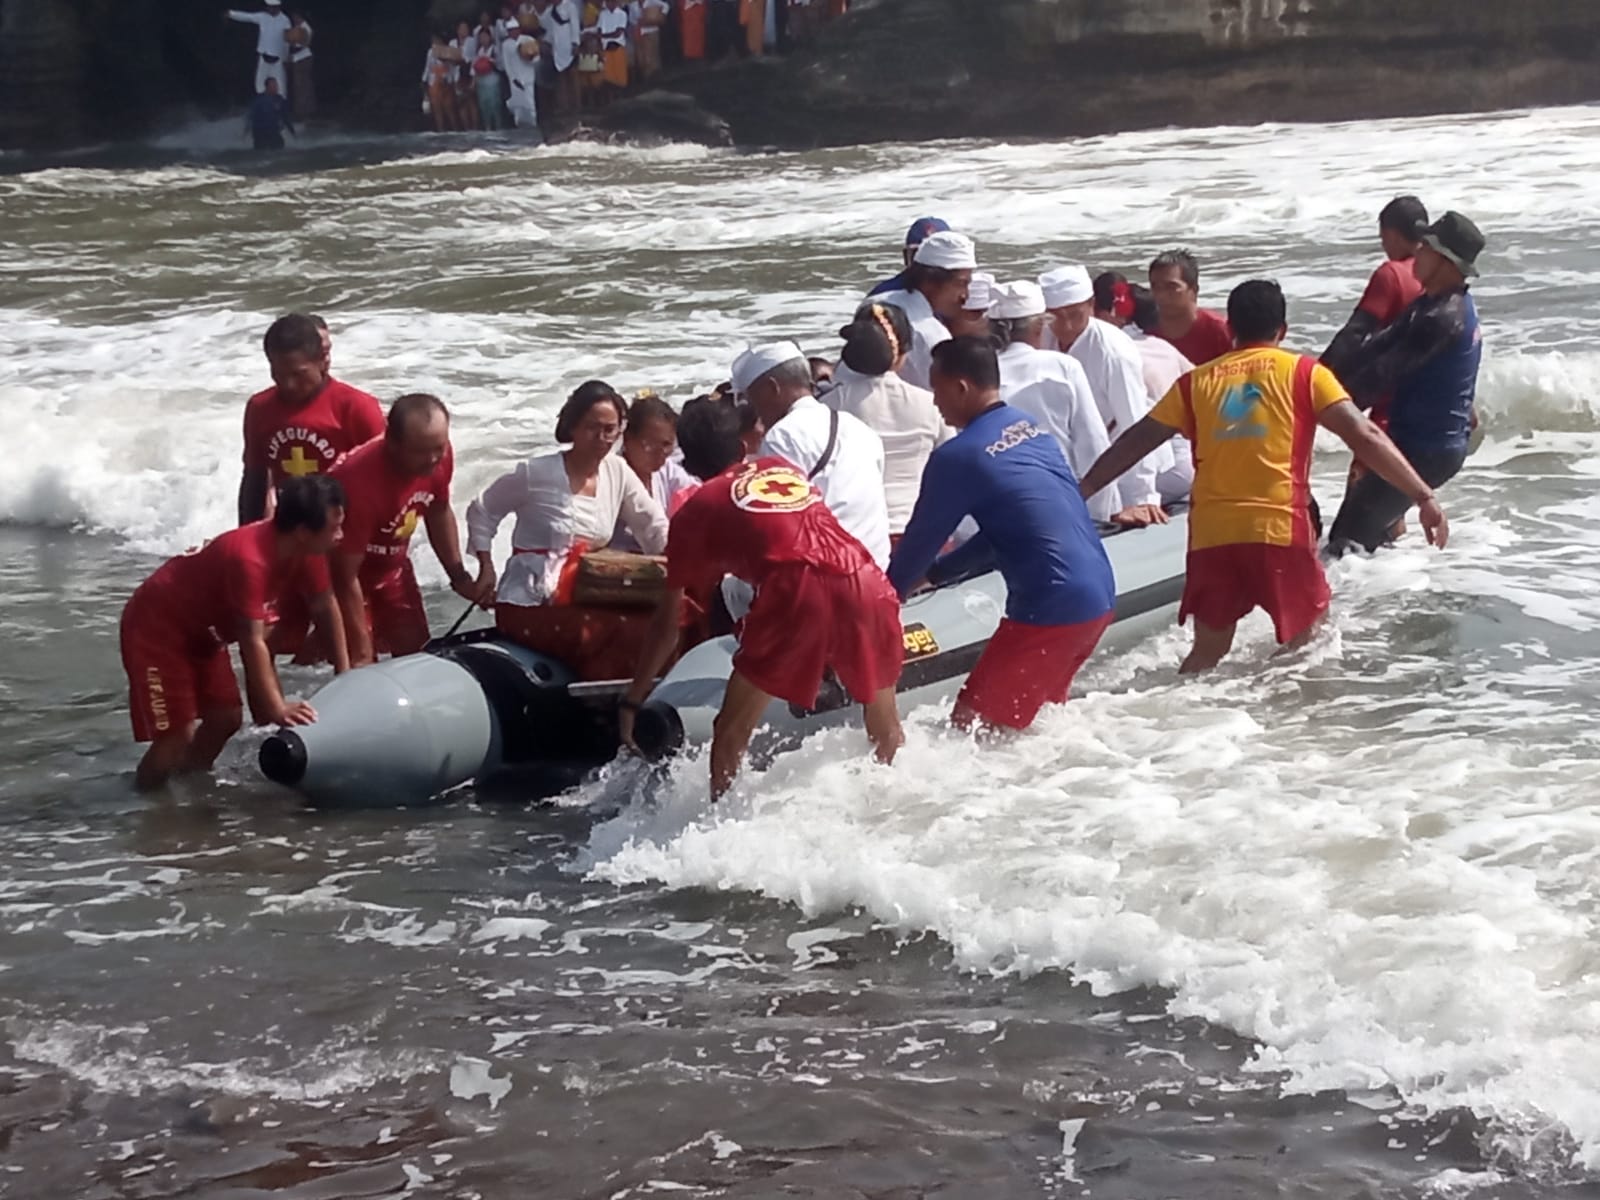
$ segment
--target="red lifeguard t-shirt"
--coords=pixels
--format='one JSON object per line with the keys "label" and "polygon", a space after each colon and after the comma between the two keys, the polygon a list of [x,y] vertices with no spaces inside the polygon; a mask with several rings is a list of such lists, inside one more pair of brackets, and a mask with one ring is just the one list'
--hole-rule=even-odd
{"label": "red lifeguard t-shirt", "polygon": [[1423,294],[1424,287],[1415,274],[1415,259],[1398,261],[1387,260],[1375,270],[1357,306],[1358,310],[1366,312],[1378,321],[1380,327],[1386,327],[1394,322],[1409,305]]}
{"label": "red lifeguard t-shirt", "polygon": [[310,598],[330,590],[329,570],[324,555],[315,555],[279,562],[274,556],[276,532],[270,519],[258,521],[224,533],[195,550],[167,561],[137,589],[129,606],[129,620],[138,634],[202,650],[236,640],[240,621],[273,621],[280,599],[296,593]]}
{"label": "red lifeguard t-shirt", "polygon": [[1177,348],[1197,367],[1234,350],[1231,328],[1222,315],[1210,310],[1200,309],[1194,323],[1188,332],[1181,337],[1161,337]]}
{"label": "red lifeguard t-shirt", "polygon": [[700,486],[671,519],[666,553],[668,586],[688,589],[730,573],[759,588],[772,567],[802,563],[833,574],[849,574],[874,561],[863,545],[843,529],[806,476],[784,458],[771,456],[736,466]]}
{"label": "red lifeguard t-shirt", "polygon": [[437,502],[449,503],[454,453],[449,449],[430,475],[419,477],[404,477],[390,465],[383,437],[376,437],[348,454],[331,472],[345,488],[347,504],[340,552],[352,555],[365,546],[365,559],[359,573],[364,586],[390,578],[406,560],[411,538],[427,509]]}
{"label": "red lifeguard t-shirt", "polygon": [[377,398],[331,378],[309,403],[294,409],[280,401],[276,386],[249,398],[244,417],[244,463],[246,470],[266,470],[271,487],[288,478],[329,471],[343,455],[384,432],[385,418]]}

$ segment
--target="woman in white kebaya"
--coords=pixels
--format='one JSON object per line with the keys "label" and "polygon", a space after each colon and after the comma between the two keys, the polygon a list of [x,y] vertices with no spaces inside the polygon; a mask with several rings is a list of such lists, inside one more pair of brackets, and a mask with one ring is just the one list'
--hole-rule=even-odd
{"label": "woman in white kebaya", "polygon": [[620,522],[646,553],[659,554],[665,549],[668,519],[649,491],[622,457],[613,453],[626,417],[626,406],[615,390],[601,381],[589,381],[573,392],[558,416],[555,437],[568,448],[533,456],[487,487],[467,509],[468,547],[492,575],[493,539],[504,518],[514,515],[513,553],[499,581],[497,600],[513,605],[534,606],[569,603],[579,561],[585,553],[607,546]]}

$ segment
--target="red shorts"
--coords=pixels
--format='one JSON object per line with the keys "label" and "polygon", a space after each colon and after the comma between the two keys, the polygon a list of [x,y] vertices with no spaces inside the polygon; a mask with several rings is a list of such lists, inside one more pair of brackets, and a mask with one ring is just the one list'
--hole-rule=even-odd
{"label": "red shorts", "polygon": [[1231,627],[1257,607],[1264,609],[1273,620],[1278,643],[1285,644],[1309,631],[1330,605],[1331,593],[1316,550],[1308,546],[1285,546],[1252,543],[1223,545],[1188,552],[1186,581],[1179,615],[1180,625],[1192,614],[1198,621],[1216,630]]}
{"label": "red shorts", "polygon": [[1115,615],[1109,612],[1100,618],[1070,625],[1041,626],[1002,620],[960,693],[956,708],[970,710],[983,724],[1018,730],[1030,727],[1043,705],[1065,703],[1076,674],[1093,652]]}
{"label": "red shorts", "polygon": [[836,575],[800,564],[775,569],[763,582],[745,619],[732,667],[763,692],[805,709],[815,705],[826,670],[831,668],[844,688],[858,702],[865,703],[898,681],[905,655],[898,597],[879,567],[867,565],[850,575]]}
{"label": "red shorts", "polygon": [[129,684],[130,711],[134,740],[146,743],[173,732],[187,733],[190,725],[205,713],[220,709],[242,710],[241,696],[226,645],[218,643],[202,648],[187,647],[128,605],[121,620],[121,653]]}
{"label": "red shorts", "polygon": [[[363,578],[362,586],[367,608],[368,624],[376,653],[407,654],[421,650],[430,637],[425,608],[410,559],[405,559],[397,570],[375,584]],[[271,645],[276,653],[293,655],[298,664],[330,662],[329,650],[321,636],[309,636],[311,620],[308,602],[303,595],[284,597],[279,607],[279,619],[272,632]]]}

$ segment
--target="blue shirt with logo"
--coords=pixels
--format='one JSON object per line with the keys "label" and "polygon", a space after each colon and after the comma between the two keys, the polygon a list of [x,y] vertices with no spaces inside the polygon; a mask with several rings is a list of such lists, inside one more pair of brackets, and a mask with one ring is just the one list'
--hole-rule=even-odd
{"label": "blue shirt with logo", "polygon": [[[1023,412],[1002,403],[987,410],[929,457],[916,507],[890,562],[888,576],[902,597],[923,577],[936,584],[969,575],[989,564],[998,568],[1007,584],[1006,617],[1030,625],[1070,625],[1101,618],[1115,607],[1116,589],[1110,562],[1058,441]],[[982,532],[955,552],[936,560],[940,551],[962,520],[971,515]]]}

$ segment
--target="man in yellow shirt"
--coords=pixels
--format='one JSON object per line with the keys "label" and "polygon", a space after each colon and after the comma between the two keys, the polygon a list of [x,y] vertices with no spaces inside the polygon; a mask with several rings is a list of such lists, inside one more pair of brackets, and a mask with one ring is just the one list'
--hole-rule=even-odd
{"label": "man in yellow shirt", "polygon": [[1272,616],[1279,645],[1298,645],[1309,636],[1328,608],[1330,592],[1320,563],[1310,511],[1310,460],[1318,424],[1341,437],[1361,463],[1413,500],[1430,544],[1445,546],[1449,526],[1431,491],[1386,436],[1358,410],[1334,375],[1314,360],[1279,348],[1287,332],[1285,299],[1276,282],[1255,280],[1239,285],[1229,297],[1228,314],[1236,349],[1184,375],[1146,417],[1121,435],[1085,475],[1080,488],[1087,499],[1179,432],[1190,440],[1195,462],[1186,580],[1179,621],[1195,616],[1194,644],[1181,669],[1184,674],[1211,669],[1230,651],[1238,621],[1258,606]]}

